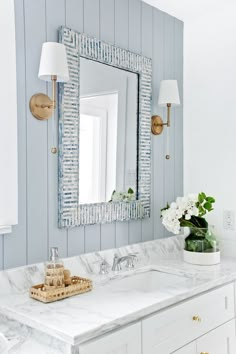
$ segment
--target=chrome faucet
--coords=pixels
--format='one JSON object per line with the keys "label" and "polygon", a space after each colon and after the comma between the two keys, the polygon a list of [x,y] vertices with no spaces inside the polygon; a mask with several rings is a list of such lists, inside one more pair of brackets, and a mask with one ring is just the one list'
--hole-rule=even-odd
{"label": "chrome faucet", "polygon": [[120,271],[122,269],[121,264],[124,262],[126,262],[126,268],[133,268],[134,266],[134,260],[137,256],[134,254],[130,254],[126,256],[120,257],[116,254],[114,256],[113,262],[112,271]]}

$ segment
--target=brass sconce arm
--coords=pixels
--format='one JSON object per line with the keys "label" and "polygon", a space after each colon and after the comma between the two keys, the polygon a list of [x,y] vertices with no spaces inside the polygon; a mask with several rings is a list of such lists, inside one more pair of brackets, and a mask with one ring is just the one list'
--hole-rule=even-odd
{"label": "brass sconce arm", "polygon": [[170,127],[171,126],[170,122],[170,118],[171,104],[167,104],[167,121],[168,122],[164,123],[161,117],[157,115],[153,115],[152,118],[151,130],[154,135],[160,135],[162,132],[164,128],[164,126]]}

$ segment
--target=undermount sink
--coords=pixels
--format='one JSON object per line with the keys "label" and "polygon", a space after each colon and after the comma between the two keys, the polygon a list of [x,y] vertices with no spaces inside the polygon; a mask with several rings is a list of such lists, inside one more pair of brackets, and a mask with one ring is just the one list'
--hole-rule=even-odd
{"label": "undermount sink", "polygon": [[133,290],[141,292],[155,292],[160,291],[164,289],[166,290],[170,290],[179,286],[187,285],[187,282],[189,282],[189,279],[183,276],[179,276],[175,275],[154,270],[149,270],[151,271],[147,271],[140,273],[135,273],[121,279],[118,279],[112,282],[112,287],[117,289],[126,290]]}

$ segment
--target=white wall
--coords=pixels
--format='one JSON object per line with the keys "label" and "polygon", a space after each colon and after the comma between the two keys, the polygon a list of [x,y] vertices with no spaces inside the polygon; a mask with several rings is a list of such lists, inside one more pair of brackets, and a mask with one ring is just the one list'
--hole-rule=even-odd
{"label": "white wall", "polygon": [[226,231],[223,227],[223,209],[230,209],[236,211],[236,90],[236,23],[235,19],[236,5],[232,5],[219,10],[212,8],[212,11],[190,22],[185,22],[185,87],[184,146],[184,178],[185,192],[198,192],[202,190],[211,195],[215,196],[217,202],[215,210],[209,218],[210,222],[216,225],[217,232],[224,239],[236,241],[236,231]]}

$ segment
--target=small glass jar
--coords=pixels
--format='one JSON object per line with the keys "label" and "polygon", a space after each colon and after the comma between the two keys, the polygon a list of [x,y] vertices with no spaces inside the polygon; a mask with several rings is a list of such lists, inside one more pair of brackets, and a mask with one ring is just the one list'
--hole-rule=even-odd
{"label": "small glass jar", "polygon": [[58,248],[53,246],[50,250],[50,261],[46,262],[45,267],[45,286],[48,287],[52,288],[57,288],[64,287],[64,266],[62,260],[59,259],[58,252]]}

